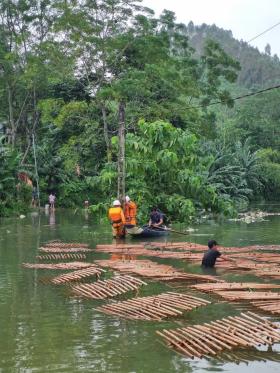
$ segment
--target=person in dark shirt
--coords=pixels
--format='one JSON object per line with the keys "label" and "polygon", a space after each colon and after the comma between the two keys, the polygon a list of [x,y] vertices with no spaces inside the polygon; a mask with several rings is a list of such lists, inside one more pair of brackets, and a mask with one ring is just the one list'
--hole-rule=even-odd
{"label": "person in dark shirt", "polygon": [[151,212],[150,217],[149,223],[149,227],[159,227],[163,225],[163,215],[158,211],[157,207],[154,207]]}
{"label": "person in dark shirt", "polygon": [[[218,244],[215,240],[209,240],[208,245],[208,249],[206,253],[205,251],[202,261],[202,266],[205,268],[213,268],[215,265],[217,258],[221,257],[222,254],[219,252],[217,248]],[[223,258],[221,259],[225,260],[227,259]]]}

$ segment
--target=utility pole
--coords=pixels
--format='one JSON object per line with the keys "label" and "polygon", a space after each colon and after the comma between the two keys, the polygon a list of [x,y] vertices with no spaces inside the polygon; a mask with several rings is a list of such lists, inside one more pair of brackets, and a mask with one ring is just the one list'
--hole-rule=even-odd
{"label": "utility pole", "polygon": [[40,195],[39,184],[39,180],[37,164],[36,150],[35,143],[35,137],[33,132],[32,137],[32,143],[33,147],[34,161],[35,171],[36,183],[38,198],[38,205],[40,209]]}

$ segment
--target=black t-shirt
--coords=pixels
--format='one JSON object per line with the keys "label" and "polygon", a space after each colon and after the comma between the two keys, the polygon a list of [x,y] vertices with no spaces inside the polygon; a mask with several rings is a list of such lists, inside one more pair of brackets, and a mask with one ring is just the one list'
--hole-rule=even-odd
{"label": "black t-shirt", "polygon": [[215,265],[216,259],[221,256],[221,253],[219,251],[211,249],[208,249],[208,251],[204,253],[204,255],[202,261],[202,266],[207,267],[214,267]]}
{"label": "black t-shirt", "polygon": [[158,211],[154,211],[156,212],[152,212],[150,215],[150,217],[152,224],[158,224],[162,218],[161,212],[160,214]]}

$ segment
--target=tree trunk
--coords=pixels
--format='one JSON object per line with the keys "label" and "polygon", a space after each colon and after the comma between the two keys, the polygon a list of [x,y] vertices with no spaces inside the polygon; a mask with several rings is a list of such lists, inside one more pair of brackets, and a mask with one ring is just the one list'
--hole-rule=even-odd
{"label": "tree trunk", "polygon": [[119,124],[118,137],[119,143],[118,164],[118,198],[121,202],[123,204],[125,200],[125,104],[122,100],[119,104],[119,109],[118,116]]}
{"label": "tree trunk", "polygon": [[106,145],[107,153],[107,161],[110,162],[112,161],[112,151],[111,144],[108,131],[108,126],[107,119],[106,110],[104,105],[102,105],[102,109],[103,125],[103,129],[104,137]]}
{"label": "tree trunk", "polygon": [[12,99],[13,101],[12,95],[13,97],[11,88],[9,84],[7,84],[8,97],[9,115],[10,134],[10,139],[7,141],[12,144],[13,148],[15,146],[16,134],[16,126],[14,118],[14,113],[13,104]]}

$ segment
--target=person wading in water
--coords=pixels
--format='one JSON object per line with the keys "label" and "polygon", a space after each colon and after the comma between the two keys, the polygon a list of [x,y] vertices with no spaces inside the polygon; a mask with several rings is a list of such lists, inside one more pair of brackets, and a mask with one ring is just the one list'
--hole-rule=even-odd
{"label": "person wading in water", "polygon": [[110,220],[112,225],[112,232],[114,237],[117,238],[121,238],[125,237],[125,228],[126,220],[119,200],[115,200],[113,203],[113,206],[109,209],[108,214]]}

